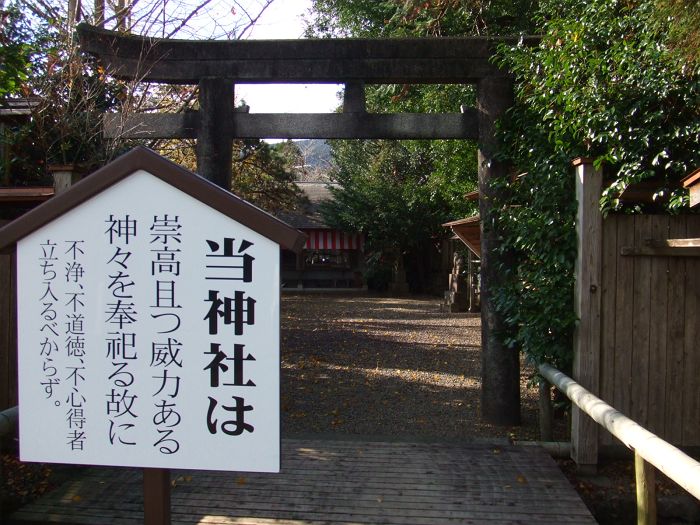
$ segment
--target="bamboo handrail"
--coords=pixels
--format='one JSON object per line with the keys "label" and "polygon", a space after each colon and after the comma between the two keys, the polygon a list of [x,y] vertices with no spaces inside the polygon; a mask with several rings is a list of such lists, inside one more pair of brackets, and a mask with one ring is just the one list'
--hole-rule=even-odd
{"label": "bamboo handrail", "polygon": [[700,463],[669,443],[660,438],[600,399],[560,371],[545,363],[538,366],[539,373],[566,395],[569,399],[594,420],[605,428],[641,457],[654,466],[700,501]]}

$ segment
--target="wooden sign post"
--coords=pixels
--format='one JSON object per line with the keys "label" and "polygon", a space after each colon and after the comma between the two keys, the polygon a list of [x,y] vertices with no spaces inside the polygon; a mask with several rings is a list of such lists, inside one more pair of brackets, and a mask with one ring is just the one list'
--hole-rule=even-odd
{"label": "wooden sign post", "polygon": [[127,154],[0,230],[0,248],[17,243],[20,458],[25,461],[144,467],[145,512],[148,523],[169,523],[169,469],[189,469],[279,472],[279,248],[300,249],[304,235],[222,189],[141,147]]}
{"label": "wooden sign post", "polygon": [[171,497],[170,488],[171,486],[169,469],[156,469],[144,468],[143,473],[144,515],[144,525],[169,525],[171,522]]}

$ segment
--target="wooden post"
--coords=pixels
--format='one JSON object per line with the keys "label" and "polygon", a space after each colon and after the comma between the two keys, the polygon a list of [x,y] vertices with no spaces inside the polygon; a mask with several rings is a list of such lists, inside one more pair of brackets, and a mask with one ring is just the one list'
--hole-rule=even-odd
{"label": "wooden post", "polygon": [[478,285],[479,265],[479,261],[475,260],[475,256],[470,250],[471,262],[469,288],[469,313],[475,313],[480,311],[480,307],[478,299]]}
{"label": "wooden post", "polygon": [[234,86],[232,81],[219,78],[202,78],[199,83],[200,124],[197,135],[197,170],[200,175],[223,188],[229,190],[232,174],[232,133],[230,128],[232,120],[234,93]]}
{"label": "wooden post", "polygon": [[635,450],[635,467],[636,489],[637,513],[637,525],[656,525],[657,519],[657,515],[655,485],[655,470],[654,466],[647,462]]}
{"label": "wooden post", "polygon": [[80,13],[79,9],[80,3],[76,0],[68,0],[67,23],[69,28],[73,28],[78,20],[79,22],[79,17]]}
{"label": "wooden post", "polygon": [[[576,223],[578,238],[575,272],[575,313],[579,320],[574,335],[574,350],[573,379],[594,394],[599,395],[601,332],[602,228],[602,218],[599,205],[602,186],[602,171],[595,169],[591,160],[579,158],[573,161],[576,172],[576,195],[578,202],[578,210]],[[572,426],[571,435],[572,449],[571,456],[581,471],[596,472],[598,459],[598,428],[595,422],[574,405],[572,412]]]}
{"label": "wooden post", "polygon": [[11,180],[10,169],[11,169],[9,141],[5,140],[5,136],[7,132],[7,127],[4,122],[0,122],[0,161],[2,165],[3,174],[2,179],[2,184],[5,186],[11,186]]}
{"label": "wooden post", "polygon": [[474,275],[474,271],[473,254],[470,249],[467,249],[467,309],[469,312],[473,312],[474,304],[473,300],[474,300],[473,288],[475,276]]}
{"label": "wooden post", "polygon": [[[16,250],[11,250],[13,252],[0,254],[0,288],[3,292],[0,298],[0,326],[4,327],[0,334],[0,410],[8,409],[18,404],[17,345],[17,283]],[[9,221],[1,220],[0,226],[5,226]]]}
{"label": "wooden post", "polygon": [[170,488],[170,473],[169,469],[152,468],[143,468],[143,475],[144,505],[144,525],[170,525],[171,521]]}
{"label": "wooden post", "polygon": [[104,28],[105,0],[94,0],[94,23],[95,27]]}
{"label": "wooden post", "polygon": [[57,195],[66,191],[74,184],[82,179],[82,175],[77,172],[76,166],[72,165],[53,165],[48,167],[49,172],[52,174],[53,179],[54,195]]}
{"label": "wooden post", "polygon": [[553,437],[552,430],[552,412],[551,389],[550,383],[545,379],[541,377],[539,385],[539,418],[540,440],[543,441],[552,441]]}
{"label": "wooden post", "polygon": [[492,287],[502,279],[503,272],[498,268],[502,264],[512,264],[505,255],[499,255],[496,249],[500,242],[498,232],[498,211],[494,206],[494,199],[498,197],[492,181],[508,177],[508,166],[496,159],[498,144],[496,137],[496,120],[504,115],[513,102],[512,81],[506,77],[485,77],[477,83],[477,103],[479,130],[478,168],[479,186],[479,204],[481,220],[481,263],[482,375],[481,403],[483,419],[487,422],[500,425],[520,425],[520,400],[519,353],[517,349],[508,349],[501,341],[505,327],[505,321],[492,305]]}
{"label": "wooden post", "polygon": [[121,32],[126,32],[126,27],[127,9],[126,5],[125,0],[117,0],[115,12],[117,21],[117,30]]}

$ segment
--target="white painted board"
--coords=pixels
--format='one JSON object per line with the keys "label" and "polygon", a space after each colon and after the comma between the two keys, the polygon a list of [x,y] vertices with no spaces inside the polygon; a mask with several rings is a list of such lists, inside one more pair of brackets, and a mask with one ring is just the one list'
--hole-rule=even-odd
{"label": "white painted board", "polygon": [[163,468],[279,472],[279,245],[146,172],[136,172],[17,242],[20,451],[22,461]]}

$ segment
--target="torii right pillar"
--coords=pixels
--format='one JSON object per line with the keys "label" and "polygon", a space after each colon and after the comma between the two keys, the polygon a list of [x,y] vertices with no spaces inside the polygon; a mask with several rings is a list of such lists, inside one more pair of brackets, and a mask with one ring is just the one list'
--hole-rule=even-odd
{"label": "torii right pillar", "polygon": [[494,308],[492,289],[503,279],[503,273],[498,267],[504,265],[513,265],[513,257],[497,253],[498,242],[499,214],[493,203],[497,193],[492,182],[509,176],[508,165],[495,159],[499,146],[496,136],[496,122],[513,103],[513,84],[510,78],[503,76],[482,78],[477,85],[477,103],[479,132],[478,168],[481,226],[481,263],[482,381],[481,400],[482,420],[494,424],[507,426],[520,425],[520,375],[519,352],[518,348],[508,348],[502,342],[505,325],[503,318]]}

